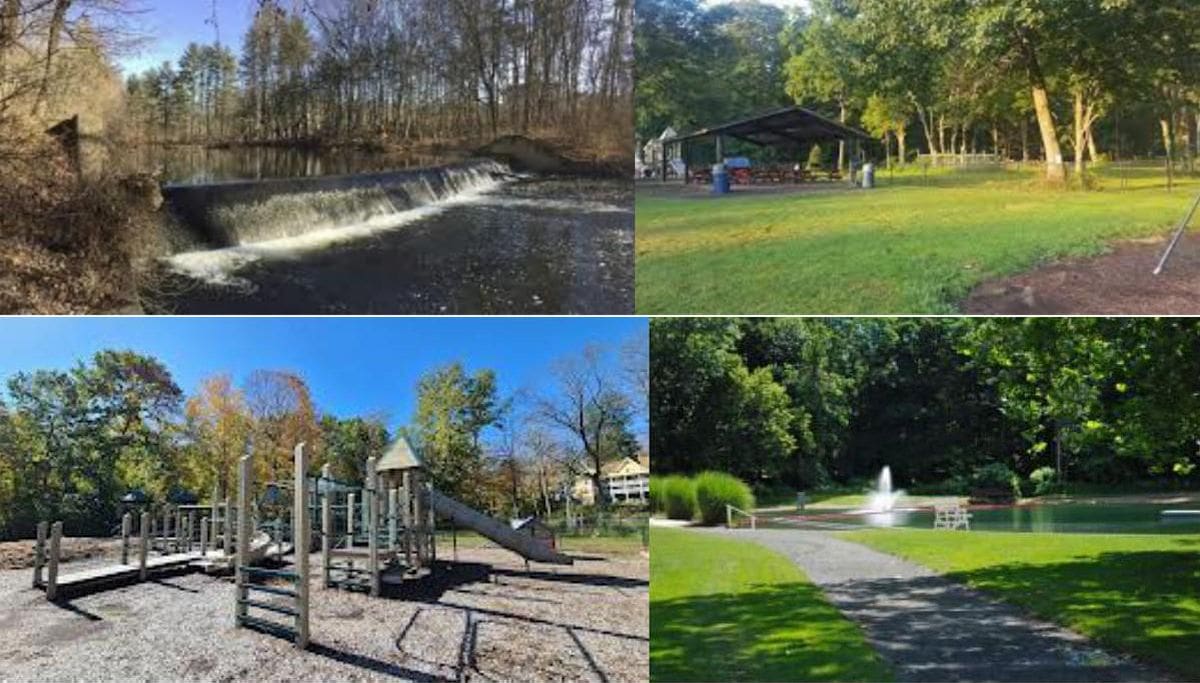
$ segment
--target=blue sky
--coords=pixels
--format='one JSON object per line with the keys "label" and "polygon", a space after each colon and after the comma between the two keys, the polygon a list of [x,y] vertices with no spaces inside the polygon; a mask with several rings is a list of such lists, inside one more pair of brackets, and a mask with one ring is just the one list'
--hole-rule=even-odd
{"label": "blue sky", "polygon": [[647,328],[645,319],[627,318],[190,318],[37,318],[0,319],[0,381],[21,370],[68,368],[104,348],[129,349],[156,357],[165,363],[184,392],[193,393],[205,376],[228,371],[238,384],[254,369],[297,370],[308,382],[319,408],[339,415],[385,414],[392,426],[406,423],[412,414],[417,377],[436,366],[461,359],[469,369],[490,368],[496,370],[502,394],[548,386],[548,368],[558,358],[576,353],[592,342],[616,347]]}
{"label": "blue sky", "polygon": [[[146,44],[136,53],[123,56],[117,60],[125,74],[139,73],[164,61],[177,62],[189,42],[212,43],[216,38],[213,25],[204,23],[213,15],[213,0],[141,0],[138,4],[142,11],[130,20],[131,28],[146,36]],[[221,42],[239,54],[243,37],[251,22],[258,0],[215,0]]]}

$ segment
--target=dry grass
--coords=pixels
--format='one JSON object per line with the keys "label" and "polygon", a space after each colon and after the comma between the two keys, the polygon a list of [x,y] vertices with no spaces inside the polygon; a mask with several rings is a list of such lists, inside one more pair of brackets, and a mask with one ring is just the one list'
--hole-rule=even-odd
{"label": "dry grass", "polygon": [[[0,314],[69,314],[103,312],[130,305],[136,297],[136,265],[155,252],[160,242],[156,219],[149,207],[139,208],[121,182],[111,178],[90,182],[79,181],[64,154],[52,142],[18,134],[0,140],[0,204],[4,209],[0,214]],[[11,125],[4,128],[6,134],[14,129]]]}

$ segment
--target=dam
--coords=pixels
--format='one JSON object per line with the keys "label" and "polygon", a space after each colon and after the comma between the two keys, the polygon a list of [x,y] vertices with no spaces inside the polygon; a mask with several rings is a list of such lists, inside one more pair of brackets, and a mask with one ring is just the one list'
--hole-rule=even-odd
{"label": "dam", "polygon": [[509,160],[476,157],[441,165],[338,175],[165,183],[162,188],[164,218],[177,246],[161,263],[162,278],[142,295],[149,311],[176,314],[619,314],[633,311],[633,194],[632,181],[512,168]]}

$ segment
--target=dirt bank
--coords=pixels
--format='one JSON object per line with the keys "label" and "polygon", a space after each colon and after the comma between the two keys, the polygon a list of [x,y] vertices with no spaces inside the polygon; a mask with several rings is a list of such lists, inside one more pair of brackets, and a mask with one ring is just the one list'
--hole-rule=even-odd
{"label": "dirt bank", "polygon": [[1116,243],[1110,252],[1097,257],[1054,262],[1017,275],[986,281],[972,291],[962,305],[963,312],[970,315],[1125,315],[1200,314],[1200,234],[1193,232],[1183,236],[1162,274],[1155,277],[1153,270],[1165,246],[1164,238]]}

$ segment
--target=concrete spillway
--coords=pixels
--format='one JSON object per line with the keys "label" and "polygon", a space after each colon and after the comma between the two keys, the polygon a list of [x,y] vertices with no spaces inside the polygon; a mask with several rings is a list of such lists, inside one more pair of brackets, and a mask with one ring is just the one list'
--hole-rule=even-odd
{"label": "concrete spillway", "polygon": [[297,236],[310,232],[359,225],[452,198],[465,193],[490,189],[511,172],[506,164],[490,160],[475,160],[455,165],[406,171],[356,175],[234,182],[197,185],[167,185],[162,190],[165,201],[176,219],[199,237],[217,247],[231,247]]}

